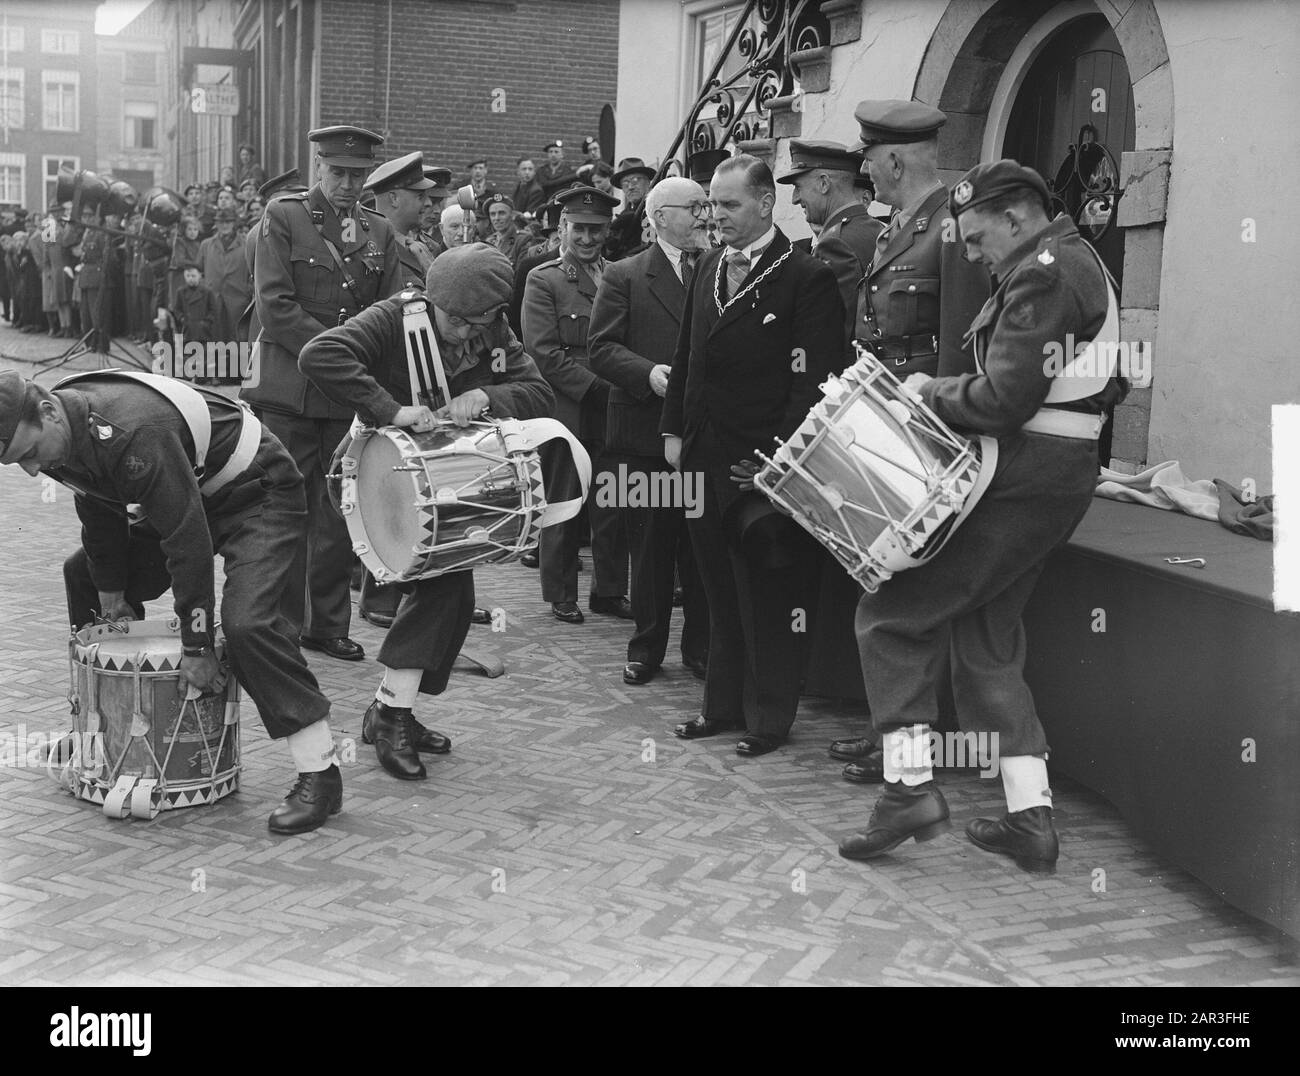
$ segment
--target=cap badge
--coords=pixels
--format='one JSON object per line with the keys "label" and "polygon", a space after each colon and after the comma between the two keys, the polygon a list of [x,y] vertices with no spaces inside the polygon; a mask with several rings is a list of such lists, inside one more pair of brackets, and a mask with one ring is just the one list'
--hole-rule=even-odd
{"label": "cap badge", "polygon": [[583,196],[583,205],[592,205],[592,197],[589,193]]}
{"label": "cap badge", "polygon": [[953,199],[958,206],[965,205],[970,201],[974,193],[972,185],[969,181],[963,180],[954,188],[953,195]]}
{"label": "cap badge", "polygon": [[356,144],[355,136],[348,135],[344,141],[344,146],[349,149],[354,148]]}
{"label": "cap badge", "polygon": [[1051,253],[1045,249],[1039,255],[1037,259],[1042,265],[1050,265],[1054,263],[1055,259]]}

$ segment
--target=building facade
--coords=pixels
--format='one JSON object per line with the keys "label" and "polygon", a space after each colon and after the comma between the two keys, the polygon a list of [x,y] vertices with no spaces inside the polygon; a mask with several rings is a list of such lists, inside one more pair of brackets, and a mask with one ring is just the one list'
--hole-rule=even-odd
{"label": "building facade", "polygon": [[56,5],[25,0],[6,0],[0,7],[0,203],[44,210],[53,198],[59,167],[92,168],[97,161],[98,120],[95,18],[96,0],[70,0]]}
{"label": "building facade", "polygon": [[[1296,173],[1300,144],[1292,136],[1300,109],[1300,74],[1287,58],[1300,40],[1300,6],[1257,0],[1188,3],[1177,0],[811,0],[765,0],[750,17],[778,34],[785,15],[797,14],[805,30],[811,8],[824,21],[822,33],[784,42],[795,83],[777,87],[761,124],[771,140],[753,147],[769,153],[778,168],[788,157],[788,136],[853,141],[856,102],[871,98],[914,98],[943,109],[950,116],[940,138],[940,165],[949,182],[981,160],[1013,156],[1040,169],[1051,183],[1072,158],[1084,199],[1082,217],[1100,233],[1097,248],[1121,282],[1122,335],[1133,351],[1145,347],[1152,377],[1117,410],[1111,455],[1124,470],[1175,458],[1192,478],[1253,479],[1259,492],[1271,489],[1271,407],[1300,401],[1300,362],[1295,357],[1300,308],[1288,295],[1296,278],[1290,243],[1298,213],[1278,177]],[[666,150],[696,99],[702,63],[721,17],[743,13],[743,2],[622,0],[620,20],[619,124]],[[783,187],[777,219],[792,235],[807,235],[806,225]],[[1087,142],[1099,142],[1106,152],[1068,155]],[[1103,194],[1108,184],[1123,191],[1116,200]]]}
{"label": "building facade", "polygon": [[168,163],[162,122],[170,94],[163,77],[166,54],[162,5],[155,1],[116,35],[100,35],[97,43],[98,169],[131,184],[140,193],[157,184],[173,186],[176,178]]}

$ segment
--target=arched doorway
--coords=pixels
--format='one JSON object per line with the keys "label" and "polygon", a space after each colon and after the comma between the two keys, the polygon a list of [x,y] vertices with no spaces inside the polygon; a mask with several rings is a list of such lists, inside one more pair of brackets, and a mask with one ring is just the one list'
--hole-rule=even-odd
{"label": "arched doorway", "polygon": [[1116,227],[1118,168],[1123,153],[1135,149],[1135,124],[1132,87],[1120,43],[1105,18],[1098,14],[1073,21],[1055,35],[1030,66],[1014,100],[1000,154],[1034,168],[1048,181],[1063,210],[1075,219],[1085,237],[1092,241],[1116,281],[1122,283],[1124,255],[1123,231]]}

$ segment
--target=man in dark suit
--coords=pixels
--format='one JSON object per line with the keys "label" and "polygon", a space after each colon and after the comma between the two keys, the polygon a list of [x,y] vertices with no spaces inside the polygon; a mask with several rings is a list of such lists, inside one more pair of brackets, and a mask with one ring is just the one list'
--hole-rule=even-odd
{"label": "man in dark suit", "polygon": [[719,236],[726,245],[705,257],[697,268],[674,359],[661,425],[667,462],[683,471],[703,474],[703,513],[689,525],[710,608],[710,652],[703,715],[673,729],[682,738],[709,736],[728,729],[748,729],[736,746],[741,755],[763,755],[783,744],[797,711],[816,561],[814,540],[752,488],[755,449],[771,452],[774,438],[788,439],[820,397],[819,384],[843,362],[843,306],[832,270],[798,249],[771,223],[776,189],[769,167],[757,158],[742,154],[719,165],[712,180],[711,201]]}
{"label": "man in dark suit", "polygon": [[846,340],[852,338],[859,283],[871,265],[882,225],[869,215],[854,181],[862,165],[862,158],[837,142],[792,140],[790,144],[791,166],[776,182],[793,186],[792,203],[802,207],[809,225],[820,230],[812,246],[812,253],[831,267],[836,276],[846,311]]}
{"label": "man in dark suit", "polygon": [[[673,603],[674,569],[681,575],[684,619],[681,646],[683,664],[702,678],[707,661],[707,604],[694,562],[686,526],[687,511],[697,512],[699,489],[684,487],[664,459],[659,424],[682,312],[696,260],[709,249],[707,227],[709,207],[701,186],[684,178],[669,178],[653,188],[646,201],[646,213],[656,230],[656,241],[644,252],[608,266],[593,307],[589,337],[590,369],[613,384],[607,412],[607,447],[611,462],[620,465],[619,484],[628,494],[618,505],[627,529],[632,564],[631,601],[637,630],[628,644],[624,683],[647,684],[659,670],[667,648]],[[654,495],[658,491],[681,494],[670,498]]]}
{"label": "man in dark suit", "polygon": [[328,399],[299,372],[298,357],[305,344],[324,329],[336,326],[398,289],[400,278],[397,248],[391,227],[383,217],[357,204],[381,137],[353,126],[342,126],[310,131],[308,138],[317,144],[317,182],[306,194],[283,194],[265,207],[254,257],[254,293],[260,337],[259,384],[246,386],[240,393],[290,452],[307,485],[309,529],[305,564],[291,576],[296,591],[290,602],[302,618],[302,645],[342,660],[363,660],[364,650],[350,639],[352,550],[349,535],[329,497],[325,477],[335,448],[348,431],[355,409]]}

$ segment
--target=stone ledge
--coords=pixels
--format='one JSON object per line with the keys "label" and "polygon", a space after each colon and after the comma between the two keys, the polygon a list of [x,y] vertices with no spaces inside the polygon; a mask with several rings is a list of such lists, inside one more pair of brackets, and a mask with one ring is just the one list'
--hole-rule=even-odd
{"label": "stone ledge", "polygon": [[802,132],[802,94],[773,97],[768,103],[772,138],[789,137],[798,137]]}
{"label": "stone ledge", "polygon": [[821,7],[821,14],[828,20],[830,32],[830,46],[836,46],[855,42],[860,39],[862,21],[861,0],[825,0]]}
{"label": "stone ledge", "polygon": [[791,54],[790,61],[798,76],[801,89],[806,93],[819,93],[828,91],[830,83],[830,67],[831,47],[821,46],[816,48],[801,50]]}
{"label": "stone ledge", "polygon": [[1166,219],[1172,153],[1168,150],[1158,149],[1125,152],[1121,155],[1120,170],[1120,183],[1123,193],[1119,203],[1117,224],[1121,227],[1130,227],[1161,222]]}

